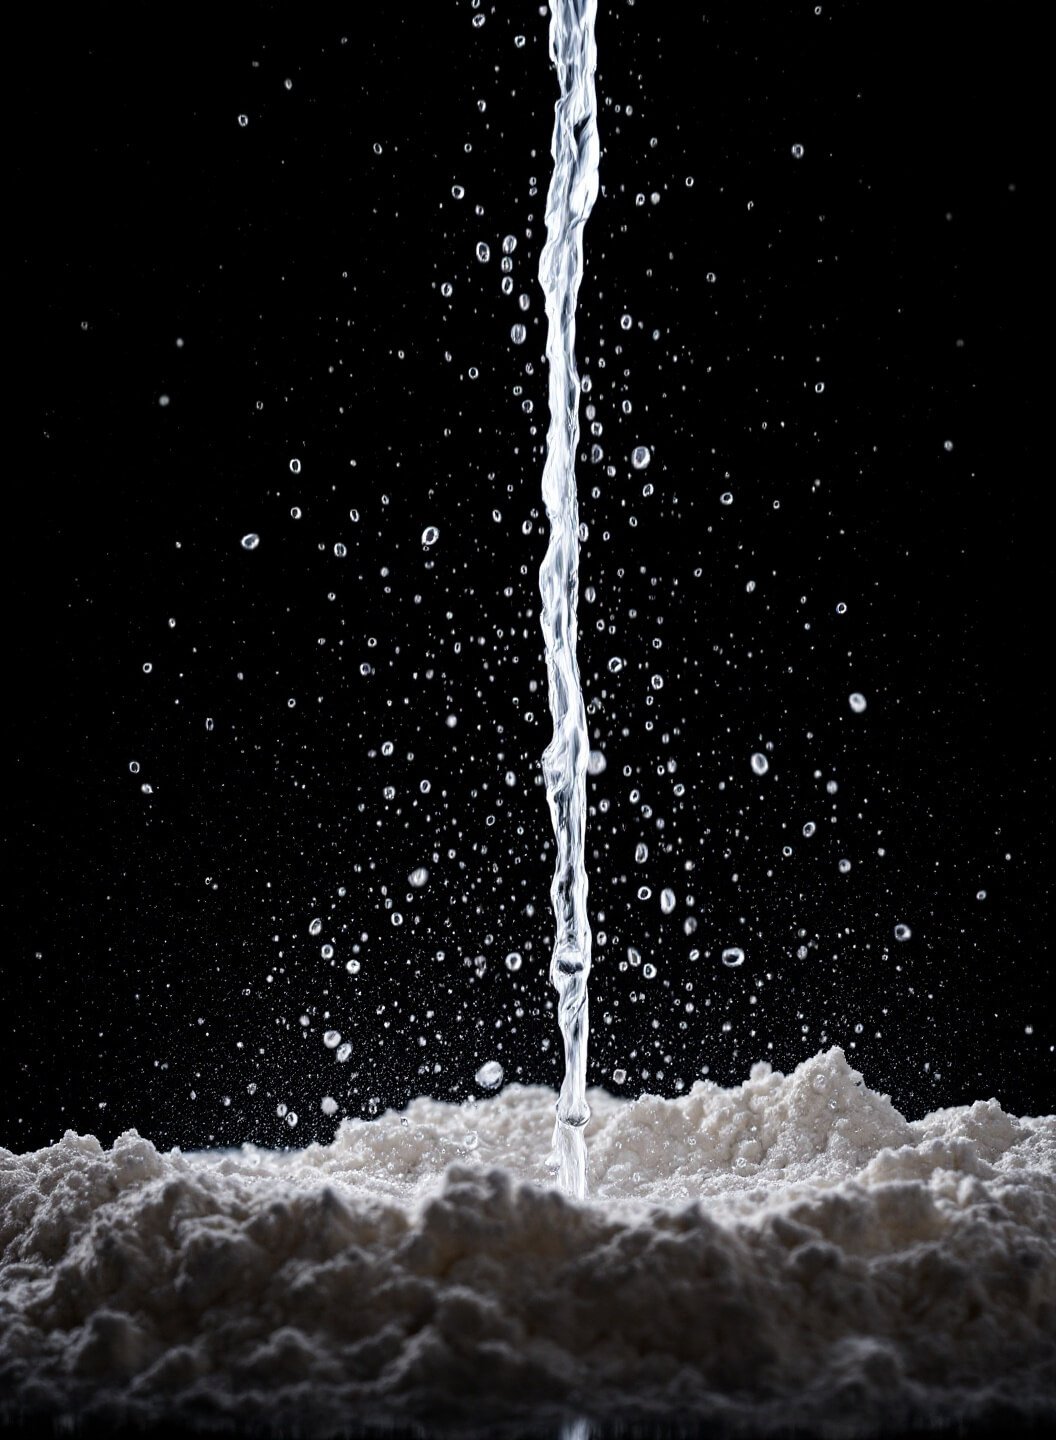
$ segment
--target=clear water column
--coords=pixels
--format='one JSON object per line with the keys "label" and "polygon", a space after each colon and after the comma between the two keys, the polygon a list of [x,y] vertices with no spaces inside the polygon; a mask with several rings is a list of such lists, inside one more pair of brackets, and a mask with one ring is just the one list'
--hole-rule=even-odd
{"label": "clear water column", "polygon": [[591,960],[591,932],[587,915],[587,883],[584,855],[589,738],[576,655],[579,548],[579,523],[575,468],[579,431],[580,383],[575,361],[575,310],[583,269],[583,229],[597,195],[599,151],[594,78],[596,0],[551,0],[550,51],[560,83],[552,143],[553,168],[546,208],[547,240],[540,260],[540,280],[547,305],[550,418],[542,490],[550,527],[549,543],[540,571],[541,621],[545,643],[553,736],[543,755],[543,769],[556,842],[556,860],[551,892],[555,921],[555,937],[550,974],[559,996],[558,1016],[565,1050],[565,1072],[558,1102],[553,1152],[561,1184],[571,1194],[582,1197],[586,1191],[586,1156],[582,1128],[590,1117],[585,1095],[588,1028],[587,984]]}

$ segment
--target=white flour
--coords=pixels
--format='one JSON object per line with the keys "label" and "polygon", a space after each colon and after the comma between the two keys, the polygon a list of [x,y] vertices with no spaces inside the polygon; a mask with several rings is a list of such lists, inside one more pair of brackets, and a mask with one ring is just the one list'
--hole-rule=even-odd
{"label": "white flour", "polygon": [[658,1423],[690,1418],[773,1432],[790,1424],[822,1425],[835,1434],[940,1421],[1056,1415],[1056,1118],[1013,1119],[993,1101],[944,1110],[910,1124],[832,1049],[785,1077],[760,1064],[745,1085],[725,1091],[709,1083],[674,1101],[590,1095],[590,1202],[565,1200],[541,1164],[554,1119],[552,1093],[513,1086],[473,1107],[417,1099],[404,1114],[342,1125],[333,1144],[296,1153],[162,1154],[132,1130],[105,1152],[94,1138],[68,1132],[59,1144],[22,1156],[0,1149],[0,1412],[74,1412],[83,1417],[286,1425],[317,1435],[367,1423],[469,1424],[491,1433],[504,1421],[543,1423],[561,1413]]}

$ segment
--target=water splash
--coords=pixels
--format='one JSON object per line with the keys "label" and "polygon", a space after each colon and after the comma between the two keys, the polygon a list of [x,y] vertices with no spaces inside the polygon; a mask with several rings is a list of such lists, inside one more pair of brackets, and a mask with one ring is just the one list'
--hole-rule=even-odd
{"label": "water splash", "polygon": [[589,741],[576,655],[579,539],[575,462],[579,433],[580,382],[575,361],[575,308],[583,270],[583,227],[597,195],[599,151],[594,80],[596,0],[551,0],[550,53],[559,75],[560,97],[556,104],[552,149],[554,165],[546,207],[547,241],[541,257],[539,279],[544,291],[548,324],[549,400],[550,420],[542,489],[550,526],[549,544],[540,570],[541,620],[545,643],[553,736],[543,755],[543,768],[557,851],[551,897],[556,923],[550,975],[559,995],[558,1017],[565,1050],[565,1072],[558,1101],[554,1145],[560,1182],[568,1192],[581,1197],[586,1192],[586,1159],[582,1128],[590,1116],[585,1096],[588,1025],[587,987],[591,952],[584,851]]}

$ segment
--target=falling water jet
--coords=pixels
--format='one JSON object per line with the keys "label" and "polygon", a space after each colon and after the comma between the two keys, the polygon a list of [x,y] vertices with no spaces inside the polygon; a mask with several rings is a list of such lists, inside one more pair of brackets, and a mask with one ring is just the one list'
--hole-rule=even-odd
{"label": "falling water jet", "polygon": [[550,419],[542,489],[550,526],[549,544],[540,570],[541,622],[545,644],[553,736],[541,759],[556,843],[555,869],[551,889],[556,931],[549,975],[559,994],[558,1017],[564,1044],[565,1070],[558,1101],[553,1153],[562,1187],[577,1198],[586,1194],[586,1154],[582,1128],[590,1117],[585,1095],[588,1028],[587,986],[591,953],[584,848],[589,740],[576,655],[579,545],[579,526],[575,465],[579,433],[580,382],[575,361],[575,308],[583,270],[583,228],[597,195],[599,151],[594,80],[596,0],[551,0],[550,51],[560,82],[552,142],[553,170],[546,206],[547,241],[541,257],[539,276],[547,304]]}

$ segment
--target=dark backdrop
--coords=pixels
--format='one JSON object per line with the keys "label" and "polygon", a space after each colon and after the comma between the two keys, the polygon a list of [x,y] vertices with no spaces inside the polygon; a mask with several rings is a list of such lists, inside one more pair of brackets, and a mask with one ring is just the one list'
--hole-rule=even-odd
{"label": "dark backdrop", "polygon": [[[8,474],[3,1014],[4,1144],[23,1150],[75,1126],[109,1138],[131,1124],[161,1143],[299,1142],[333,1133],[321,1098],[359,1115],[423,1092],[464,1098],[482,1061],[498,1058],[509,1079],[556,1081],[558,1044],[547,979],[551,845],[537,758],[549,735],[535,583],[546,535],[538,497],[546,414],[544,320],[537,282],[555,85],[536,4],[90,8],[24,30],[11,63],[20,98],[9,226],[15,448]],[[704,1074],[730,1083],[759,1058],[786,1067],[834,1043],[910,1113],[994,1093],[1016,1111],[1053,1106],[1044,868],[1049,804],[1046,493],[1035,374],[1051,327],[1043,315],[1039,42],[1025,8],[811,4],[671,6],[604,2],[598,23],[603,189],[588,227],[578,350],[591,386],[584,421],[581,661],[594,745],[606,761],[591,787],[592,1082],[671,1093]],[[500,289],[506,235],[513,292]]]}

